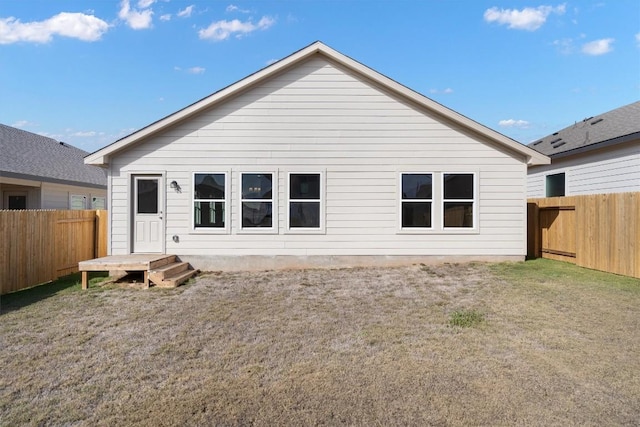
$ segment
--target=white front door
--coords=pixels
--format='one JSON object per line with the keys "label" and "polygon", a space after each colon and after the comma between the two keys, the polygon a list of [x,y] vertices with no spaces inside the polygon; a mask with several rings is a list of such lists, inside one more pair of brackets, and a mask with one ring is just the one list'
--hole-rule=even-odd
{"label": "white front door", "polygon": [[163,196],[162,198],[163,180],[161,175],[137,175],[133,177],[133,201],[132,206],[133,210],[132,249],[133,253],[163,253],[163,242],[164,230],[162,205],[163,207]]}

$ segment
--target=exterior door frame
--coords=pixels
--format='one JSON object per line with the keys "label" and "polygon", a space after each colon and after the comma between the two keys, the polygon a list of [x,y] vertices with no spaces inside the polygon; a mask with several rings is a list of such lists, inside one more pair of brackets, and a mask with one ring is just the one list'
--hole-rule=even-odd
{"label": "exterior door frame", "polygon": [[166,203],[165,172],[130,172],[128,179],[129,185],[128,232],[128,245],[130,254],[139,253],[148,253],[143,251],[136,252],[135,241],[136,211],[137,203],[136,199],[137,193],[136,183],[138,178],[153,178],[158,179],[158,206],[159,216],[161,221],[159,237],[160,238],[157,251],[149,252],[150,253],[165,253],[166,249],[166,242],[165,238],[166,232],[166,223],[165,219]]}

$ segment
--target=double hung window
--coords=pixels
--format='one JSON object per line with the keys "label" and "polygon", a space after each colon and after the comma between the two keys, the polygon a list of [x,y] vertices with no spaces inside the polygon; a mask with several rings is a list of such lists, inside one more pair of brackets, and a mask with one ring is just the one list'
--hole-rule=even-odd
{"label": "double hung window", "polygon": [[401,224],[402,228],[432,228],[433,183],[433,178],[432,174],[408,174],[402,174],[401,181]]}
{"label": "double hung window", "polygon": [[474,213],[475,197],[474,174],[468,173],[443,173],[443,224],[444,228],[474,228]]}
{"label": "double hung window", "polygon": [[273,190],[273,174],[269,173],[241,173],[241,204],[242,218],[241,220],[243,229],[254,228],[273,228],[274,197]]}
{"label": "double hung window", "polygon": [[194,228],[201,228],[224,229],[226,226],[226,173],[196,173],[194,176],[194,208],[193,212],[194,218]]}
{"label": "double hung window", "polygon": [[321,174],[317,173],[289,173],[289,180],[288,209],[288,224],[290,229],[321,229],[322,195],[322,185]]}

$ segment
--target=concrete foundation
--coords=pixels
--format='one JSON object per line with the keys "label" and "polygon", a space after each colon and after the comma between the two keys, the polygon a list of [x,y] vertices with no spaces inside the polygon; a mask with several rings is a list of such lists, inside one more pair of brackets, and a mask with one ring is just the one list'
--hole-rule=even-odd
{"label": "concrete foundation", "polygon": [[377,267],[422,264],[432,265],[446,263],[489,262],[501,262],[505,261],[514,262],[524,261],[525,256],[387,256],[271,256],[194,256],[182,255],[178,257],[183,261],[189,262],[194,268],[203,271],[256,271],[290,269],[317,268]]}

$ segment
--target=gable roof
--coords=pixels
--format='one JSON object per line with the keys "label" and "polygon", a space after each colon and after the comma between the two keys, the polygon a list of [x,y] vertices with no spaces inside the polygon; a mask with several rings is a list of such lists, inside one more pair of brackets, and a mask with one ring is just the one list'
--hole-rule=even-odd
{"label": "gable roof", "polygon": [[101,168],[84,164],[83,159],[88,153],[70,145],[50,138],[12,127],[0,124],[0,176],[49,182],[98,188],[107,188],[106,171]]}
{"label": "gable roof", "polygon": [[146,138],[219,103],[223,102],[236,94],[304,61],[314,55],[320,55],[379,85],[389,91],[405,99],[414,103],[447,121],[460,125],[469,131],[508,149],[513,152],[524,157],[529,165],[550,164],[550,159],[544,155],[522,144],[472,120],[410,89],[366,66],[338,52],[318,41],[263,69],[229,86],[135,132],[93,153],[85,158],[85,164],[102,165],[108,164],[110,156]]}
{"label": "gable roof", "polygon": [[587,151],[640,138],[640,100],[633,103],[596,116],[587,118],[528,145],[552,158],[565,157]]}

